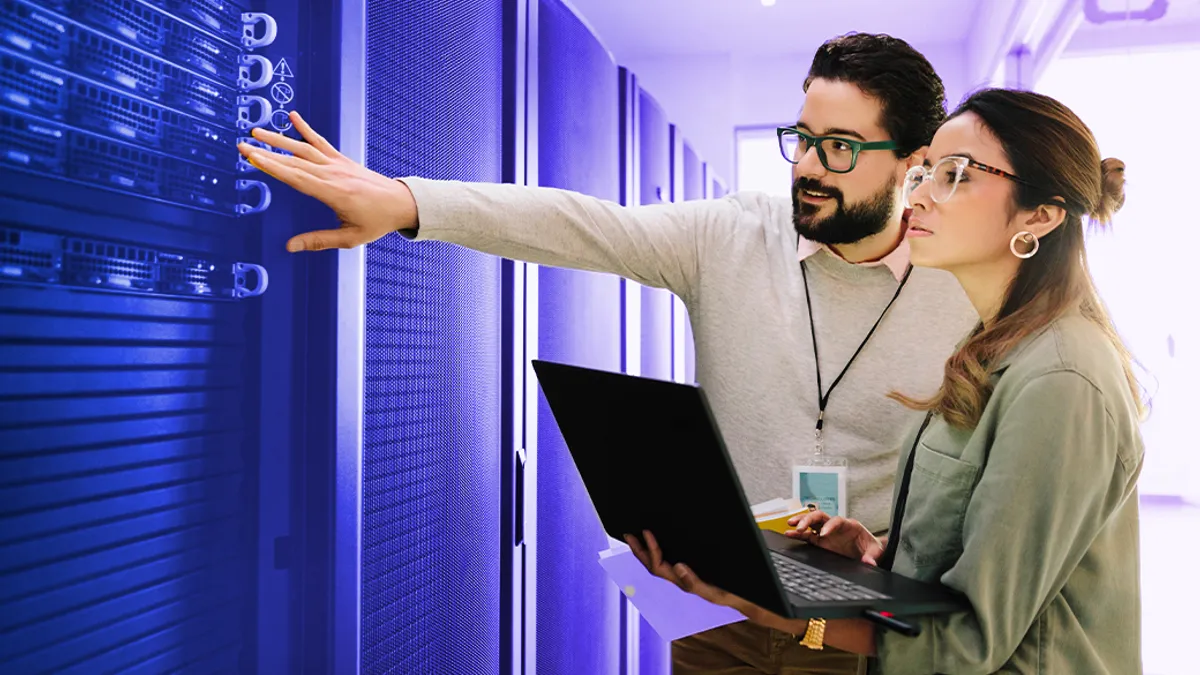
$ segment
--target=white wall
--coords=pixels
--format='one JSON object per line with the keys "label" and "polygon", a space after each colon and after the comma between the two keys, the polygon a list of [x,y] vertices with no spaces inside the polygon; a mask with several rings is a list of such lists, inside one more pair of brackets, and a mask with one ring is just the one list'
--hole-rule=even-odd
{"label": "white wall", "polygon": [[641,85],[662,105],[670,122],[678,125],[686,138],[703,160],[709,162],[711,169],[728,184],[732,182],[734,117],[732,107],[728,105],[735,79],[732,59],[726,55],[636,59],[621,64],[633,72]]}
{"label": "white wall", "polygon": [[[728,55],[634,58],[622,63],[636,74],[640,82],[663,105],[669,120],[680,126],[684,135],[716,173],[732,185],[734,178],[734,128],[741,126],[772,126],[793,122],[803,102],[803,85],[815,47],[792,56],[782,57],[735,57]],[[958,46],[917,47],[929,58],[946,83],[948,104],[952,109],[974,85],[968,79],[963,47]]]}
{"label": "white wall", "polygon": [[[1153,413],[1142,427],[1147,459],[1139,483],[1142,494],[1177,495],[1200,501],[1200,455],[1194,419],[1200,407],[1200,324],[1190,301],[1199,287],[1194,270],[1195,251],[1200,250],[1200,219],[1194,205],[1195,178],[1185,159],[1200,154],[1200,138],[1187,131],[1193,126],[1200,95],[1192,88],[1179,86],[1178,74],[1200,72],[1200,39],[1190,49],[1064,57],[1050,65],[1036,89],[1067,104],[1094,132],[1103,157],[1116,156],[1127,163],[1126,205],[1115,218],[1111,232],[1092,235],[1087,248],[1096,285],[1127,345],[1148,372],[1143,382],[1155,396]],[[1120,83],[1120,105],[1113,105],[1113,82]],[[1144,128],[1146,135],[1130,132]]]}

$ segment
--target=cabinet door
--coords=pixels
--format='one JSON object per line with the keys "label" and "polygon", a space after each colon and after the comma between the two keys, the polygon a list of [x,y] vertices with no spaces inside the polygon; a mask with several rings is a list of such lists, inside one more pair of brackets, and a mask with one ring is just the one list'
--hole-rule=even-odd
{"label": "cabinet door", "polygon": [[[598,564],[598,553],[609,543],[544,398],[539,396],[536,460],[537,507],[536,564],[536,672],[605,675],[618,672],[620,653],[620,595]],[[618,68],[598,41],[566,5],[556,0],[541,0],[538,9],[538,176],[540,185],[568,189],[614,201],[620,200]],[[621,311],[622,280],[614,276],[541,267],[539,277],[538,357],[616,371],[621,369],[622,316]]]}

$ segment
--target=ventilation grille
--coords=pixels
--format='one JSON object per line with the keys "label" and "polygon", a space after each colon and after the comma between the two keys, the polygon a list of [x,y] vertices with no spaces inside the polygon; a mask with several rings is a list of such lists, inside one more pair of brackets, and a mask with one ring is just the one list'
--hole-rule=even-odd
{"label": "ventilation grille", "polygon": [[[247,304],[182,301],[170,298],[124,294],[48,293],[40,286],[0,285],[0,551],[0,659],[5,673],[75,675],[102,673],[241,672],[244,638],[253,632],[254,488],[246,483],[247,455],[254,452],[253,404],[245,373]],[[61,239],[0,230],[0,270],[15,263],[53,280]],[[86,255],[82,262],[135,278],[146,276],[148,250],[125,249],[125,260]]]}
{"label": "ventilation grille", "polygon": [[[1,163],[39,175],[76,180],[98,187],[229,216],[245,211],[234,184],[240,160],[236,148],[239,119],[250,115],[236,110],[241,8],[240,3],[187,1],[150,4],[150,0],[75,0],[37,4],[29,0],[0,0],[0,159]],[[184,13],[182,17],[169,14],[171,7]],[[218,33],[210,22],[225,26]]]}
{"label": "ventilation grille", "polygon": [[233,212],[238,202],[234,175],[138,147],[74,129],[58,123],[40,121],[36,118],[0,109],[0,133],[5,134],[4,149],[0,161],[16,167],[142,196],[147,196],[225,214]]}
{"label": "ventilation grille", "polygon": [[49,62],[54,63],[65,61],[70,52],[70,39],[67,29],[67,23],[60,16],[31,4],[15,0],[0,0],[0,43],[7,47],[24,51]]}
{"label": "ventilation grille", "polygon": [[[361,670],[364,675],[395,675],[499,672],[500,514],[500,267],[497,259],[447,246],[405,243],[399,237],[382,240],[366,250],[365,423],[363,448],[362,597]],[[501,181],[503,73],[502,0],[438,0],[434,9],[427,0],[367,0],[367,164],[384,174],[496,182]],[[474,522],[469,536],[463,536],[466,521]]]}
{"label": "ventilation grille", "polygon": [[22,58],[16,58],[8,54],[0,53],[0,91],[3,95],[3,104],[50,117],[60,117],[67,108],[68,93],[66,76],[58,69],[45,67]]}
{"label": "ventilation grille", "polygon": [[0,282],[41,284],[97,290],[218,299],[234,299],[248,296],[259,283],[255,266],[244,266],[247,271],[239,271],[234,263],[163,251],[121,243],[76,237],[66,237],[37,231],[0,226]]}
{"label": "ventilation grille", "polygon": [[[234,262],[255,239],[227,218],[235,214],[234,83],[217,76],[238,62],[241,6],[222,0],[212,4],[195,0],[0,0],[0,288],[0,665],[0,673],[66,675],[252,672],[255,656],[260,372],[256,303],[218,302],[247,294],[257,268]],[[219,14],[229,30],[221,36],[200,24],[195,7]],[[209,69],[188,55],[216,46]],[[186,250],[224,251],[190,256]],[[185,21],[170,13],[189,10]]]}
{"label": "ventilation grille", "polygon": [[220,35],[226,39],[235,41],[240,38],[242,29],[240,18],[242,13],[249,11],[249,4],[240,0],[151,0],[156,4],[162,6],[176,14],[194,21],[199,25]]}
{"label": "ventilation grille", "polygon": [[[237,44],[236,30],[224,39],[178,20],[138,0],[73,0],[72,16],[82,23],[153,53],[160,53],[166,58],[223,82],[235,81],[237,73],[237,50],[228,48]],[[240,14],[232,11],[236,6],[222,2],[229,27],[240,21]]]}
{"label": "ventilation grille", "polygon": [[149,54],[87,29],[71,25],[68,29],[72,39],[72,58],[82,72],[148,98],[211,118],[228,119],[232,117],[235,94],[233,89],[223,84],[199,76]]}

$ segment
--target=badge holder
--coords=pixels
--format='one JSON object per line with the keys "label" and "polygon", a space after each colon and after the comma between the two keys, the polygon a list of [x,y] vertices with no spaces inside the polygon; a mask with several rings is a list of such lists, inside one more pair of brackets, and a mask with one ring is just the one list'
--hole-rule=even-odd
{"label": "badge holder", "polygon": [[805,462],[794,465],[792,469],[792,496],[803,503],[816,505],[818,509],[832,516],[847,517],[847,487],[848,461],[842,457],[832,457],[825,454],[821,430],[819,425],[815,432],[813,453],[807,457]]}

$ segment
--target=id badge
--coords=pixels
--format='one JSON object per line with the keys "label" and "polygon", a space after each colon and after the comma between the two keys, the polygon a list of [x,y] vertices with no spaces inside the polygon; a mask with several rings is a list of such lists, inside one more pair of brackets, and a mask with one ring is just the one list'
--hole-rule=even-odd
{"label": "id badge", "polygon": [[822,511],[831,515],[847,517],[847,476],[848,466],[845,458],[833,458],[822,456],[808,457],[808,464],[798,464],[793,466],[793,497],[806,504],[814,504]]}

